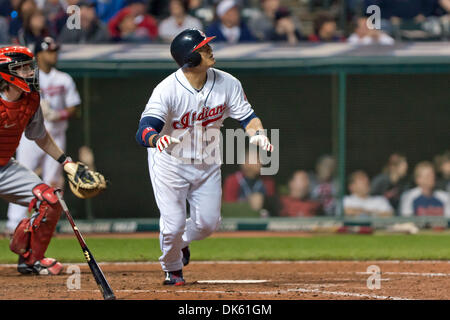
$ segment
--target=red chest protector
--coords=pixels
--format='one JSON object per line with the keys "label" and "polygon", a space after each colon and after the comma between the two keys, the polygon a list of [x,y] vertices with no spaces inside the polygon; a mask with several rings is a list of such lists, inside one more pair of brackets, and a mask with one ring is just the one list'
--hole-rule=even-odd
{"label": "red chest protector", "polygon": [[40,97],[37,92],[25,93],[24,91],[22,98],[14,102],[9,102],[0,98],[0,166],[6,165],[14,154],[19,144],[23,132],[31,119],[39,107]]}

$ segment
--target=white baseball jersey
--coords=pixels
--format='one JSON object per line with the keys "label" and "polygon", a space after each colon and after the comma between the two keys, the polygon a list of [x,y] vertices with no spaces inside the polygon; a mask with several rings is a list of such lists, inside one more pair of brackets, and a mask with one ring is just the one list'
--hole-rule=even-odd
{"label": "white baseball jersey", "polygon": [[[151,116],[159,119],[165,123],[159,135],[169,135],[181,140],[181,154],[175,154],[177,145],[172,145],[160,152],[155,148],[148,148],[149,171],[156,201],[161,214],[160,225],[160,244],[163,255],[159,258],[163,271],[176,271],[183,267],[181,249],[189,245],[191,241],[203,239],[217,229],[220,223],[221,191],[221,183],[220,164],[207,164],[205,160],[207,141],[199,140],[197,133],[212,128],[219,130],[225,118],[230,117],[242,121],[254,112],[247,100],[240,82],[236,78],[225,72],[211,68],[207,72],[207,80],[202,89],[198,91],[192,87],[181,69],[168,76],[154,89],[141,118]],[[190,205],[190,218],[186,220],[186,199]],[[195,160],[196,161],[172,161],[179,158]]]}
{"label": "white baseball jersey", "polygon": [[[52,68],[48,74],[39,69],[39,81],[41,92],[41,99],[46,99],[51,108],[55,110],[62,110],[66,108],[76,106],[80,104],[81,100],[72,77],[68,74]],[[45,121],[45,125],[48,131],[52,134],[62,133],[68,128],[68,119],[54,122]]]}
{"label": "white baseball jersey", "polygon": [[403,193],[401,198],[400,205],[400,212],[401,216],[407,217],[416,216],[444,216],[450,218],[450,193],[440,190],[434,190],[431,196],[424,196],[420,187],[416,187]]}
{"label": "white baseball jersey", "polygon": [[[154,89],[141,118],[151,116],[159,119],[165,123],[160,135],[169,135],[181,140],[182,148],[182,154],[171,154],[175,157],[200,160],[204,159],[207,141],[198,141],[200,136],[195,131],[213,128],[220,129],[225,118],[230,117],[240,121],[251,115],[253,110],[246,97],[240,81],[228,73],[211,67],[207,72],[207,79],[202,89],[198,91],[192,87],[180,68],[165,79]],[[175,145],[171,145],[163,151],[170,154]]]}
{"label": "white baseball jersey", "polygon": [[356,195],[349,195],[344,197],[343,204],[344,208],[351,208],[367,210],[369,212],[376,212],[375,217],[377,213],[389,212],[393,212],[393,209],[387,199],[382,196],[370,196],[366,198],[362,198]]}

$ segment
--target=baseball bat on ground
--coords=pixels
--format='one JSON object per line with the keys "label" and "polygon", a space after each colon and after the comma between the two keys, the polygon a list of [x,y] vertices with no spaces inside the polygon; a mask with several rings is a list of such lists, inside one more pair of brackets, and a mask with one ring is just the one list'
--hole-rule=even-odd
{"label": "baseball bat on ground", "polygon": [[111,288],[102,271],[96,261],[94,257],[88,248],[86,243],[74,222],[72,217],[65,202],[62,198],[61,194],[61,190],[56,190],[55,192],[66,216],[69,221],[76,236],[81,246],[83,253],[93,275],[97,284],[99,287],[105,300],[115,300],[116,298]]}

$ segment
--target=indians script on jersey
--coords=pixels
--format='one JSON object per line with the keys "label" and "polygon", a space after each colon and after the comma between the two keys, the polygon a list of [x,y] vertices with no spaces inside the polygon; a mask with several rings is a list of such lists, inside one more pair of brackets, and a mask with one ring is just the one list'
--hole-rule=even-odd
{"label": "indians script on jersey", "polygon": [[222,118],[226,108],[226,104],[222,104],[212,108],[206,107],[205,106],[202,110],[198,115],[194,110],[191,115],[191,111],[186,112],[181,118],[180,121],[173,121],[173,129],[185,129],[193,126],[196,121],[203,121],[201,126],[207,126],[208,124],[218,120]]}

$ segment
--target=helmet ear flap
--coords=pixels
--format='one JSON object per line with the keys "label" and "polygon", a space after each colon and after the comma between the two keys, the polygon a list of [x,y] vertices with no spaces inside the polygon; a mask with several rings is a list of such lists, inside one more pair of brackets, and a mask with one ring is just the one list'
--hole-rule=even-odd
{"label": "helmet ear flap", "polygon": [[188,54],[185,59],[185,64],[189,67],[194,67],[198,66],[201,62],[201,58],[202,60],[200,53],[194,51]]}

